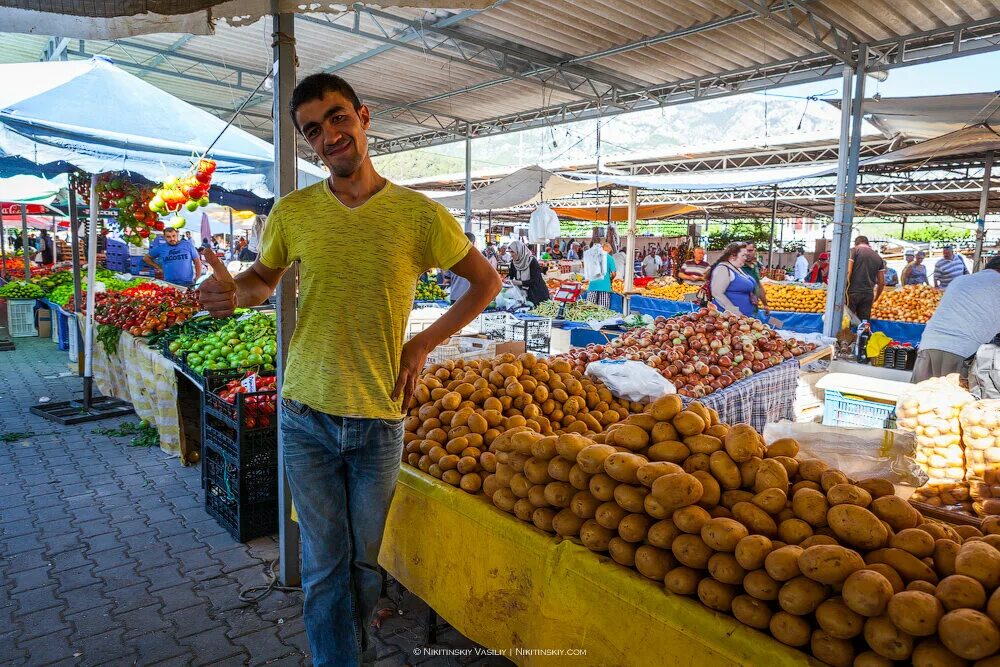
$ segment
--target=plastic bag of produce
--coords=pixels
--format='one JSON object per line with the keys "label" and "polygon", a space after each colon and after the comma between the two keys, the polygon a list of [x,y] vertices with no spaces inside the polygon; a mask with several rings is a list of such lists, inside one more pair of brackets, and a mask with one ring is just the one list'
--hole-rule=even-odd
{"label": "plastic bag of produce", "polygon": [[993,343],[982,344],[977,352],[970,368],[968,379],[970,392],[978,399],[1000,399],[1000,345]]}
{"label": "plastic bag of produce", "polygon": [[917,384],[899,398],[896,408],[897,424],[899,428],[914,432],[916,439],[916,461],[929,475],[928,485],[917,491],[913,499],[954,510],[972,513],[972,506],[965,478],[966,461],[962,441],[959,415],[962,409],[974,400],[971,394],[959,386],[957,373],[943,378],[933,378]]}
{"label": "plastic bag of produce", "polygon": [[[831,426],[813,423],[782,422],[766,424],[763,434],[767,443],[783,438],[794,438],[799,444],[798,459],[818,459],[842,471],[852,479],[861,480],[873,478],[881,478],[891,481],[897,488],[897,494],[906,497],[927,482],[928,476],[915,460],[916,443],[914,434],[906,431],[877,428],[854,428]],[[911,487],[903,490],[897,487]]]}
{"label": "plastic bag of produce", "polygon": [[651,367],[642,362],[621,360],[602,360],[589,363],[584,374],[603,382],[616,398],[625,398],[632,402],[647,403],[665,395],[677,393],[675,386]]}
{"label": "plastic bag of produce", "polygon": [[979,400],[963,407],[959,416],[965,450],[967,477],[974,508],[979,515],[1000,514],[1000,400]]}

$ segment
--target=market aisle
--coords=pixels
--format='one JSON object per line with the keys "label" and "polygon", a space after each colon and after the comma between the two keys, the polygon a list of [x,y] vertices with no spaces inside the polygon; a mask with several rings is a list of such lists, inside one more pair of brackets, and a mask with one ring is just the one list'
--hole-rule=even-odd
{"label": "market aisle", "polygon": [[[301,594],[274,592],[253,606],[241,603],[238,593],[247,587],[266,583],[265,564],[278,555],[274,538],[262,538],[245,545],[237,543],[204,512],[198,468],[184,468],[157,449],[128,447],[128,438],[112,439],[95,431],[116,426],[115,420],[63,428],[28,412],[41,395],[56,401],[72,398],[81,381],[66,374],[65,356],[44,339],[18,339],[16,351],[0,353],[0,434],[34,433],[14,442],[0,441],[0,549],[0,664],[109,664],[230,665],[249,664],[310,665],[301,616]],[[421,656],[414,649],[423,646],[426,606],[407,594],[402,603],[403,613],[386,619],[378,636],[378,665],[433,664],[501,664],[492,662]],[[450,628],[439,632],[436,647],[473,650],[474,645]]]}

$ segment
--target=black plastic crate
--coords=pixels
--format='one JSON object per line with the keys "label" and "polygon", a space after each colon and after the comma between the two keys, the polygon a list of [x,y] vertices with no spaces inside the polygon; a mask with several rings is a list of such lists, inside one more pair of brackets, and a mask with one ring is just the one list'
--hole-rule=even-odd
{"label": "black plastic crate", "polygon": [[258,451],[277,450],[277,429],[276,422],[267,428],[259,429],[237,429],[206,409],[202,412],[203,439],[216,445],[227,452],[244,460],[252,459],[256,456]]}
{"label": "black plastic crate", "polygon": [[883,366],[891,369],[907,371],[912,370],[915,364],[918,350],[916,348],[888,347],[884,349],[882,356]]}
{"label": "black plastic crate", "polygon": [[550,349],[552,318],[529,316],[516,317],[508,312],[497,312],[495,313],[483,313],[479,318],[479,329],[481,334],[493,340],[502,341],[521,341],[525,343],[526,351],[548,354]]}
{"label": "black plastic crate", "polygon": [[[246,399],[253,397],[266,397],[276,400],[277,390],[265,390],[243,394],[237,394],[235,403],[230,404],[220,396],[216,392],[230,381],[244,377],[247,369],[232,371],[211,371],[205,374],[203,384],[203,397],[205,409],[225,422],[235,430],[242,431],[264,430],[273,427],[277,422],[277,408],[273,414],[261,414],[249,415]],[[269,423],[265,426],[246,427],[246,421],[249,416],[256,418],[266,416]],[[259,376],[274,377],[274,372],[258,372]]]}
{"label": "black plastic crate", "polygon": [[263,450],[258,452],[256,457],[248,461],[242,459],[207,441],[203,446],[202,466],[205,473],[205,504],[207,512],[221,524],[239,542],[274,533],[277,529],[278,517],[278,485],[277,452],[275,447],[269,458]]}

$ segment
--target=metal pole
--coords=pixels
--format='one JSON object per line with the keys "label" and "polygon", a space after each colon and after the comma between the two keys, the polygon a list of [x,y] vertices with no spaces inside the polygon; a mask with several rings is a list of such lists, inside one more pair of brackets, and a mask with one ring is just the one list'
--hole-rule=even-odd
{"label": "metal pole", "polygon": [[905,227],[907,220],[907,216],[904,215],[902,218],[901,227],[901,234],[900,236],[901,240],[905,241]]}
{"label": "metal pole", "polygon": [[628,226],[626,244],[626,256],[625,269],[623,278],[624,282],[623,309],[626,316],[629,310],[629,293],[633,290],[634,272],[634,260],[637,225],[637,188],[631,185],[628,189]]}
{"label": "metal pole", "polygon": [[52,245],[52,252],[53,264],[58,263],[58,245],[56,241],[56,235],[58,227],[57,219],[55,214],[53,214],[52,219],[52,237],[51,241]]}
{"label": "metal pole", "polygon": [[85,325],[84,354],[84,378],[83,409],[88,412],[91,407],[91,401],[93,390],[93,371],[92,367],[95,299],[95,287],[97,268],[97,229],[99,222],[100,202],[97,190],[98,175],[94,173],[91,177],[90,196],[90,220],[88,234],[88,250],[87,264],[88,268]]}
{"label": "metal pole", "polygon": [[868,51],[867,45],[862,44],[859,50],[858,63],[854,73],[853,90],[850,69],[844,69],[840,142],[838,152],[837,192],[833,223],[833,236],[826,305],[824,317],[824,336],[833,337],[840,331],[846,295],[847,269],[849,258],[860,143],[862,112],[865,82],[865,69]]}
{"label": "metal pole", "polygon": [[233,217],[233,211],[232,207],[229,207],[229,227],[230,231],[229,240],[229,247],[230,261],[234,260],[235,258],[233,253],[235,244],[234,230]]}
{"label": "metal pole", "polygon": [[6,233],[4,229],[2,214],[0,214],[0,277],[6,279],[6,242],[5,235]]}
{"label": "metal pole", "polygon": [[19,205],[21,217],[22,231],[22,250],[24,259],[25,279],[26,281],[30,279],[30,264],[28,240],[26,205],[25,203],[20,203]]}
{"label": "metal pole", "polygon": [[769,248],[767,267],[772,268],[773,266],[773,257],[776,217],[777,213],[778,193],[778,187],[776,184],[773,189],[772,209]]}
{"label": "metal pole", "polygon": [[[272,43],[274,64],[273,89],[274,182],[276,199],[295,191],[297,175],[295,130],[288,113],[289,103],[296,80],[294,14],[278,12],[279,0],[272,0]],[[284,441],[279,427],[278,436],[279,497],[279,578],[282,585],[293,586],[301,582],[298,524],[291,520],[292,499],[284,463]],[[277,330],[279,395],[285,370],[290,341],[296,325],[296,302],[297,266],[293,264],[284,274],[276,290]],[[284,418],[284,413],[279,408],[279,424]]]}
{"label": "metal pole", "polygon": [[464,227],[466,232],[472,232],[472,179],[471,175],[472,161],[471,132],[467,129],[465,144],[465,212]]}
{"label": "metal pole", "polygon": [[986,157],[984,167],[984,175],[977,222],[977,227],[975,248],[972,271],[973,273],[981,269],[982,254],[985,236],[985,219],[988,209],[992,167],[994,160],[994,152],[990,151]]}
{"label": "metal pole", "polygon": [[79,253],[78,218],[78,204],[75,190],[71,182],[69,190],[69,207],[72,269],[74,290],[73,299],[74,306],[68,334],[77,336],[77,358],[78,374],[82,376],[82,366],[79,351],[83,349],[82,339],[77,314],[81,312],[81,300],[82,296],[81,281],[81,269]]}

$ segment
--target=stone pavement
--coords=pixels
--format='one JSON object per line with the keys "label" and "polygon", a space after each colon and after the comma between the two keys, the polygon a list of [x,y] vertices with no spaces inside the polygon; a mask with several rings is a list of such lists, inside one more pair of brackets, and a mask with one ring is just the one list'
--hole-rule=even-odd
{"label": "stone pavement", "polygon": [[[240,602],[240,591],[267,583],[267,564],[278,556],[275,538],[262,538],[245,545],[236,542],[204,512],[199,469],[184,467],[158,449],[135,448],[125,439],[113,440],[94,431],[116,426],[122,419],[63,427],[28,413],[41,396],[57,401],[79,397],[81,381],[68,371],[66,353],[58,351],[50,340],[17,339],[17,350],[0,354],[0,665],[311,665],[302,619],[301,592],[273,592],[254,604]],[[396,609],[376,634],[379,665],[510,665],[502,659],[428,655],[426,649],[476,649],[476,645],[447,626],[439,630],[435,645],[425,645],[427,606],[390,582],[385,605]],[[10,442],[10,433],[32,434]]]}

